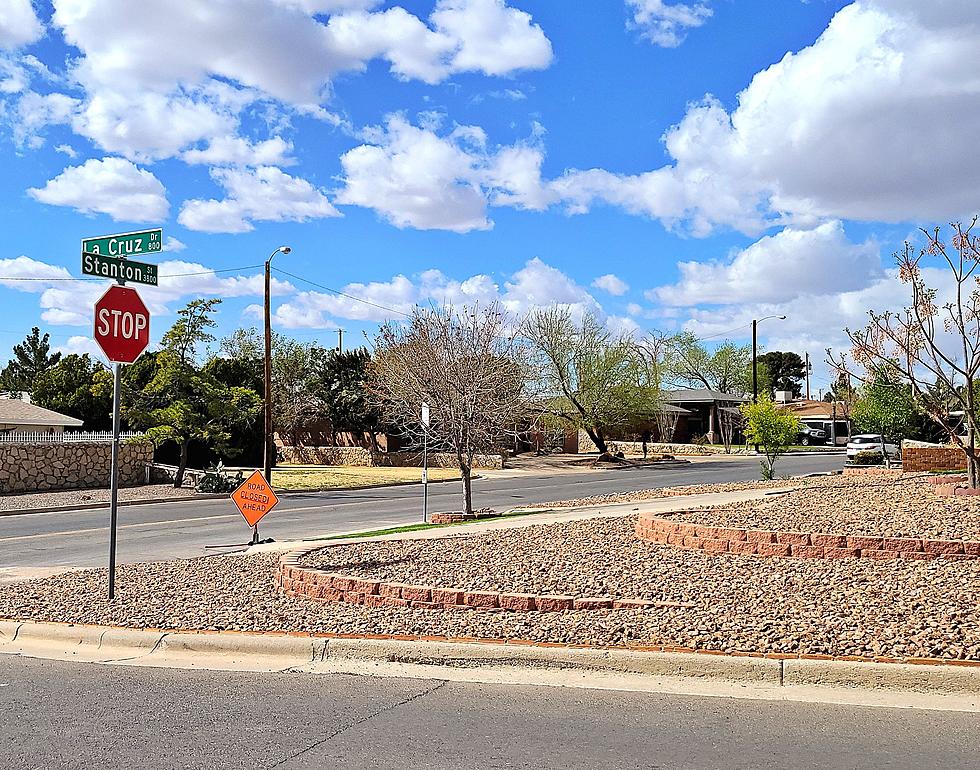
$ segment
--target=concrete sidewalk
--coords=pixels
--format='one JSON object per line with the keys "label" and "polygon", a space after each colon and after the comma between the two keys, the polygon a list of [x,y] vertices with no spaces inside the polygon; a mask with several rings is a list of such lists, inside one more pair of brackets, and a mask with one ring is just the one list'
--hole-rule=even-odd
{"label": "concrete sidewalk", "polygon": [[[447,526],[434,527],[430,529],[360,538],[336,536],[270,543],[250,547],[248,553],[289,551],[319,545],[344,545],[371,541],[433,539],[449,537],[467,537],[493,531],[596,518],[613,518],[642,513],[667,513],[699,507],[757,500],[796,489],[798,485],[787,482],[787,486],[770,489],[674,496],[632,502],[585,505],[579,507],[528,509],[529,513],[518,515],[510,515]],[[345,534],[356,535],[357,530]]]}

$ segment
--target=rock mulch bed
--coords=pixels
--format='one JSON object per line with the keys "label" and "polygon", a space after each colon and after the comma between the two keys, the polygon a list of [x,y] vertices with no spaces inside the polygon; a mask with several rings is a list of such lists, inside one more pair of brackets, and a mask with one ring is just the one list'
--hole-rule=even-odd
{"label": "rock mulch bed", "polygon": [[[912,476],[897,479],[851,478],[820,479],[818,483],[786,494],[760,500],[696,509],[670,518],[683,522],[745,529],[821,533],[897,538],[927,538],[957,540],[980,540],[980,497],[938,497],[926,476]],[[819,486],[819,495],[813,492]]]}
{"label": "rock mulch bed", "polygon": [[681,496],[766,489],[785,489],[798,487],[802,485],[819,483],[816,478],[786,480],[730,482],[724,483],[657,488],[590,496],[575,499],[547,502],[519,508],[514,510],[530,509],[531,510],[594,506],[635,502]]}
{"label": "rock mulch bed", "polygon": [[[25,510],[54,507],[108,503],[110,499],[110,489],[99,489],[77,490],[8,495],[0,495],[0,511]],[[181,498],[193,496],[195,491],[191,488],[174,488],[172,484],[156,484],[143,486],[120,488],[119,493],[119,501],[130,501]]]}
{"label": "rock mulch bed", "polygon": [[140,627],[464,637],[598,645],[646,645],[764,653],[874,656],[900,659],[919,657],[980,660],[980,565],[976,562],[775,561],[677,550],[641,542],[634,537],[635,516],[534,526],[466,538],[345,545],[326,549],[313,561],[370,575],[391,575],[405,581],[449,581],[473,589],[628,595],[694,606],[675,606],[636,610],[517,613],[359,606],[285,597],[274,590],[277,553],[121,566],[117,580],[117,601],[110,605],[105,598],[106,575],[104,570],[89,570],[0,587],[0,617]]}

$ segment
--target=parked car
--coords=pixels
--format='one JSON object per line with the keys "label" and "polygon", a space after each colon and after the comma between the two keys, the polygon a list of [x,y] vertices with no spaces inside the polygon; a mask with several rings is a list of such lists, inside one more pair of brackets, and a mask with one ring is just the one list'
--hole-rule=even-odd
{"label": "parked car", "polygon": [[827,442],[827,434],[824,430],[803,425],[797,439],[798,444],[805,446],[824,444]]}
{"label": "parked car", "polygon": [[863,452],[878,452],[886,455],[891,458],[895,458],[899,455],[900,449],[899,445],[888,441],[881,434],[862,434],[851,436],[846,446],[846,456],[848,460],[852,459],[857,454]]}

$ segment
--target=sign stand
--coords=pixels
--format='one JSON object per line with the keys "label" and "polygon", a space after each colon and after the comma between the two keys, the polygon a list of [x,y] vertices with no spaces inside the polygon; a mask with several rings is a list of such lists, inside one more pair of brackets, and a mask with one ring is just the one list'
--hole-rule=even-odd
{"label": "sign stand", "polygon": [[423,471],[422,475],[423,487],[423,523],[427,523],[428,480],[427,457],[427,437],[430,420],[430,414],[428,402],[422,402],[421,414],[423,427]]}
{"label": "sign stand", "polygon": [[121,372],[121,364],[113,363],[113,403],[110,478],[110,539],[109,562],[108,596],[109,600],[114,600],[115,590],[116,547],[117,537],[118,499],[118,481],[120,418]]}
{"label": "sign stand", "polygon": [[[121,366],[134,362],[149,344],[149,312],[135,291],[124,286],[127,280],[157,286],[157,266],[145,263],[128,262],[126,258],[129,254],[160,251],[162,246],[162,230],[107,236],[82,241],[82,274],[111,278],[116,281],[96,303],[94,338],[113,366],[113,400],[110,472],[110,527],[108,570],[108,600],[114,600],[117,545],[121,386]],[[100,261],[103,251],[108,255]]]}

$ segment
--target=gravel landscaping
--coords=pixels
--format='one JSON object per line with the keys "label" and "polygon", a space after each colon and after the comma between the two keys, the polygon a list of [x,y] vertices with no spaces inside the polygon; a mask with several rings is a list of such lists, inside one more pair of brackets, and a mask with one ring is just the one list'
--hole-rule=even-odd
{"label": "gravel landscaping", "polygon": [[[108,503],[110,499],[110,489],[98,489],[76,490],[10,495],[0,495],[0,511],[22,510],[101,503]],[[136,501],[193,497],[195,491],[191,488],[174,488],[172,484],[157,484],[144,486],[121,488],[118,497],[119,501]]]}
{"label": "gravel landscaping", "polygon": [[980,540],[980,497],[939,497],[923,475],[909,478],[888,479],[868,477],[809,479],[806,487],[786,494],[755,501],[697,509],[676,518],[681,520],[724,527],[872,536]]}
{"label": "gravel landscaping", "polygon": [[665,645],[733,651],[904,657],[933,657],[980,660],[980,562],[935,561],[915,562],[772,560],[678,550],[642,542],[633,535],[635,516],[544,525],[429,541],[380,542],[329,547],[310,555],[308,562],[355,574],[476,589],[627,596],[694,605],[636,610],[518,613],[360,606],[282,597],[273,590],[276,555],[236,556],[123,566],[118,571],[116,604],[105,601],[105,571],[89,570],[0,587],[0,617],[122,625],[135,627],[428,635],[459,637],[509,638],[568,643]]}

